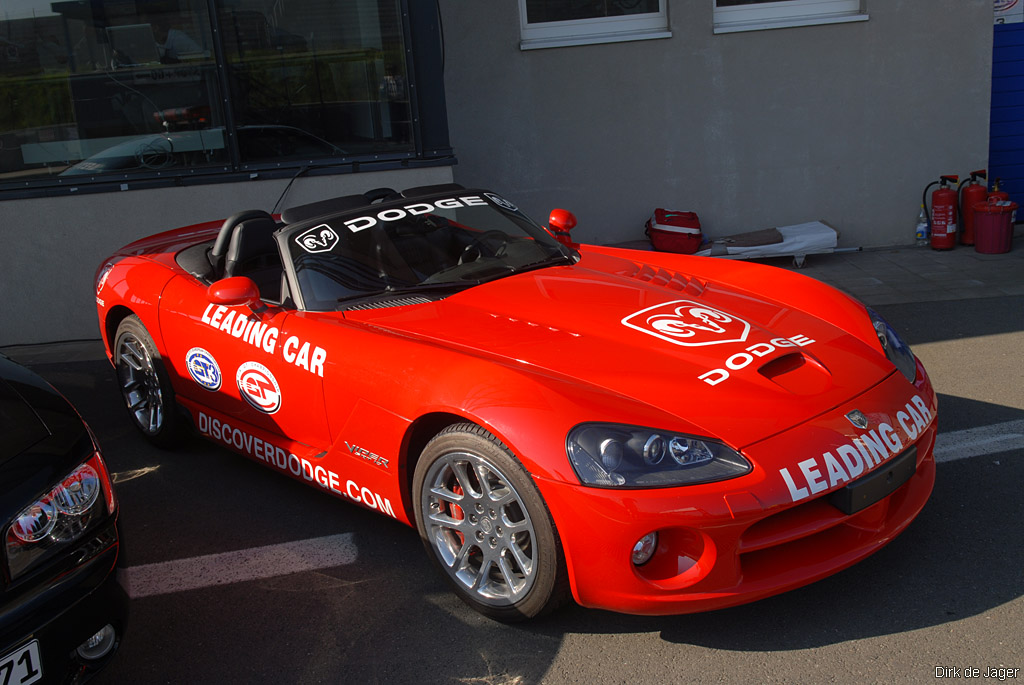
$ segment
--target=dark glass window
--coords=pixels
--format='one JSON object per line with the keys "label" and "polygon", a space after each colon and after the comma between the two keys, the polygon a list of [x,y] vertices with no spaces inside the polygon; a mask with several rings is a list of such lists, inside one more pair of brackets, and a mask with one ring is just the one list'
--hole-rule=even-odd
{"label": "dark glass window", "polygon": [[526,0],[526,10],[528,24],[622,16],[635,14],[656,13],[660,11],[660,0]]}
{"label": "dark glass window", "polygon": [[70,0],[58,2],[30,1],[19,17],[0,22],[0,32],[14,38],[6,64],[0,63],[0,140],[0,179],[160,170],[172,167],[227,163],[224,139],[224,121],[206,5],[200,0],[171,0],[144,4],[109,0]]}
{"label": "dark glass window", "polygon": [[285,3],[275,0],[218,1],[218,17],[222,33],[242,163],[256,162],[283,157],[333,156],[393,151],[412,151],[411,110],[400,9],[397,0],[369,0],[338,2],[325,0]]}
{"label": "dark glass window", "polygon": [[[11,188],[23,181],[82,181],[202,172],[235,171],[266,165],[387,158],[406,159],[417,155],[416,107],[411,98],[408,23],[399,0],[24,0],[3,9],[0,35],[0,188]],[[443,100],[428,117],[430,150],[445,153]]]}
{"label": "dark glass window", "polygon": [[716,0],[716,7],[726,7],[743,5],[762,4],[769,2],[792,1],[790,0]]}

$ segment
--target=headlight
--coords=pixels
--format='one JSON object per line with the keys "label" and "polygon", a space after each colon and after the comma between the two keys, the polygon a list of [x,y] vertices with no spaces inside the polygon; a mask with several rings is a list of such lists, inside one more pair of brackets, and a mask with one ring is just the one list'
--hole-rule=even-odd
{"label": "headlight", "polygon": [[885,355],[897,368],[909,382],[914,383],[916,379],[916,360],[910,348],[886,320],[874,310],[866,308],[870,317],[875,331]]}
{"label": "headlight", "polygon": [[92,458],[80,465],[45,495],[21,511],[8,528],[6,538],[6,551],[11,579],[15,578],[27,571],[31,566],[57,548],[77,540],[108,514],[113,513],[115,505],[108,472],[99,454],[95,454]]}
{"label": "headlight", "polygon": [[751,470],[750,464],[739,454],[720,442],[692,436],[620,424],[589,423],[575,427],[567,436],[567,454],[574,469],[582,484],[602,487],[645,488],[659,488],[719,481],[743,475]]}

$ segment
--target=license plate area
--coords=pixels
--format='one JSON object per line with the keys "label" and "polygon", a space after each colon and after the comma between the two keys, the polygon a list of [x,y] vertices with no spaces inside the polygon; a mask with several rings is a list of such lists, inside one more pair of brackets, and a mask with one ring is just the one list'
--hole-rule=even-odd
{"label": "license plate area", "polygon": [[874,504],[892,493],[909,480],[916,470],[917,446],[912,446],[876,471],[847,485],[843,488],[835,491],[828,496],[831,504],[847,515],[852,515]]}
{"label": "license plate area", "polygon": [[34,640],[12,652],[0,657],[0,684],[7,685],[26,685],[42,680],[42,668],[39,653],[38,641]]}

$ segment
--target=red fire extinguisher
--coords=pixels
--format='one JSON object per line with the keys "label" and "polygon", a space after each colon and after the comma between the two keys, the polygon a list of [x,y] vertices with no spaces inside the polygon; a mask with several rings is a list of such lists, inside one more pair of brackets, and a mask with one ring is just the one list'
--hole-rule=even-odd
{"label": "red fire extinguisher", "polygon": [[[1010,196],[1008,192],[1000,189],[1001,178],[996,178],[994,182],[992,191],[988,193],[987,199],[991,202],[1010,202]],[[1011,224],[1016,223],[1016,211],[1015,209],[1011,216]]]}
{"label": "red fire extinguisher", "polygon": [[935,181],[927,185],[924,192],[923,202],[927,197],[927,191],[933,185],[939,184],[939,188],[932,193],[930,218],[931,228],[931,249],[942,250],[952,249],[955,245],[957,228],[957,191],[951,188],[947,184],[957,184],[959,179],[958,175],[940,176],[940,181]]}
{"label": "red fire extinguisher", "polygon": [[962,230],[960,236],[960,243],[966,245],[973,245],[975,241],[974,232],[974,213],[973,208],[975,204],[986,201],[988,196],[987,185],[978,182],[978,179],[987,180],[987,170],[970,171],[969,183],[965,186],[961,183],[958,191],[960,200],[959,204]]}
{"label": "red fire extinguisher", "polygon": [[991,192],[989,192],[987,198],[996,198],[997,201],[1009,201],[1009,193],[1000,189],[1001,178],[996,178],[993,184],[993,188]]}

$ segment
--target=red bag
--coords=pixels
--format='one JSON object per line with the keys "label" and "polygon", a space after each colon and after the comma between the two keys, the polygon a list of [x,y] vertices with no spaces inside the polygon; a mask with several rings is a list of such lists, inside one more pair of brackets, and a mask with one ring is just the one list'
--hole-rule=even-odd
{"label": "red bag", "polygon": [[656,250],[687,254],[692,254],[698,251],[703,240],[699,219],[695,212],[682,212],[657,208],[652,216],[646,223],[646,232]]}

